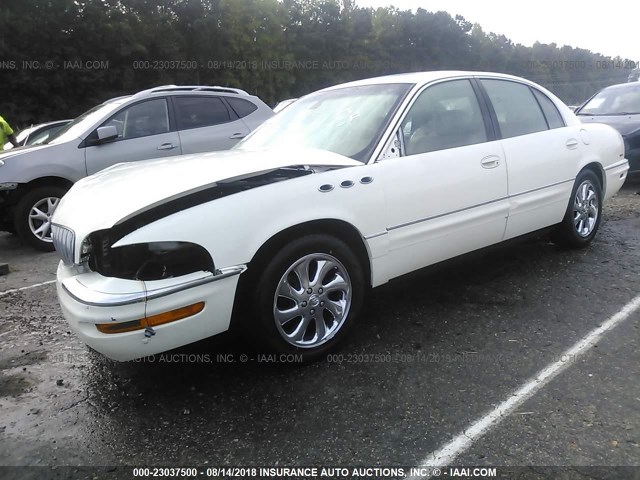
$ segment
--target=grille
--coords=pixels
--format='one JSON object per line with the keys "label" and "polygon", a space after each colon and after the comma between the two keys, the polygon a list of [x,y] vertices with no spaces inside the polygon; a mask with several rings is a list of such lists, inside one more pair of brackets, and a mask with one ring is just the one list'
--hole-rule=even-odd
{"label": "grille", "polygon": [[75,233],[70,229],[56,225],[52,225],[52,236],[54,247],[63,261],[67,265],[71,265],[74,263],[75,243]]}

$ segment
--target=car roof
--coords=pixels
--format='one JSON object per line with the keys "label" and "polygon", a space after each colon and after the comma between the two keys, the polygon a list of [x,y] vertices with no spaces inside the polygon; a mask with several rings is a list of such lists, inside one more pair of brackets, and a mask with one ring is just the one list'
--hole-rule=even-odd
{"label": "car roof", "polygon": [[170,94],[174,95],[189,94],[209,94],[213,93],[220,94],[224,96],[234,96],[250,98],[254,96],[243,90],[235,88],[219,86],[195,85],[161,85],[140,91],[131,95],[120,96],[106,100],[103,104],[115,103],[122,104],[130,100],[138,99],[142,98],[149,97],[155,94]]}
{"label": "car roof", "polygon": [[492,72],[469,71],[443,70],[441,71],[415,72],[407,73],[403,73],[364,79],[338,85],[326,88],[325,90],[329,90],[337,88],[378,84],[404,83],[409,84],[423,84],[438,80],[450,78],[476,76],[501,78],[534,84],[522,78],[511,75]]}
{"label": "car roof", "polygon": [[243,96],[249,96],[248,92],[240,89],[218,86],[196,85],[165,85],[161,86],[155,87],[141,91],[135,94],[134,97],[138,97],[145,96],[150,94],[159,93],[215,93],[236,95]]}
{"label": "car roof", "polygon": [[640,90],[640,82],[627,82],[629,83],[625,83],[613,85],[603,88],[601,91],[625,90]]}

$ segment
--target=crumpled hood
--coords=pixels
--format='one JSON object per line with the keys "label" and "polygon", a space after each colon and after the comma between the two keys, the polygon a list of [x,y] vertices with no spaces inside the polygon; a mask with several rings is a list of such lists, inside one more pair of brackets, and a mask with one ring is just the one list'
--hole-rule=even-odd
{"label": "crumpled hood", "polygon": [[267,172],[283,167],[300,165],[317,166],[356,166],[362,163],[334,153],[319,150],[291,151],[274,150],[268,151],[255,151],[231,150],[229,151],[205,153],[118,164],[78,181],[62,199],[53,217],[53,223],[72,228],[80,238],[94,231],[111,227],[123,219],[172,199],[209,187],[216,183]]}
{"label": "crumpled hood", "polygon": [[616,129],[621,135],[626,136],[635,132],[640,131],[640,115],[635,114],[633,115],[618,115],[596,116],[592,116],[582,115],[577,117],[584,123],[602,123],[610,126]]}

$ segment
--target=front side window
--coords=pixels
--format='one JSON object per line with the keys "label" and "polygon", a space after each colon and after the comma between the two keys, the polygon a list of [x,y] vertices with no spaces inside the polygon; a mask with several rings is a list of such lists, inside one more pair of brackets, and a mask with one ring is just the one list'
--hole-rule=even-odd
{"label": "front side window", "polygon": [[122,110],[105,122],[102,126],[115,126],[118,133],[118,140],[124,140],[165,133],[169,132],[169,121],[167,103],[165,99],[156,99],[138,103]]}
{"label": "front side window", "polygon": [[179,130],[184,130],[222,124],[230,121],[230,115],[228,110],[220,98],[216,97],[185,97],[179,96],[174,98],[174,103],[176,111],[176,117]]}
{"label": "front side window", "polygon": [[523,84],[505,80],[483,79],[481,82],[487,93],[495,111],[503,138],[508,138],[543,131],[548,129],[546,120],[540,107],[529,87]]}
{"label": "front side window", "polygon": [[419,96],[410,109],[402,124],[401,129],[404,139],[406,155],[411,155],[481,143],[488,139],[480,107],[477,98],[469,80],[456,80],[442,83],[429,87]]}

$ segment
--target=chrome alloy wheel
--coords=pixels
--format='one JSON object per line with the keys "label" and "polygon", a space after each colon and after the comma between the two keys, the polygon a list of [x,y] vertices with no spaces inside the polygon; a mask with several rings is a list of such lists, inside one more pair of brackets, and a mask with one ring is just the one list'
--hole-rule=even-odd
{"label": "chrome alloy wheel", "polygon": [[60,201],[60,198],[54,197],[47,197],[40,200],[32,206],[29,213],[28,224],[32,234],[40,240],[48,243],[52,242],[51,219],[56,208]]}
{"label": "chrome alloy wheel", "polygon": [[352,298],[352,286],[347,270],[338,259],[328,254],[320,253],[313,253],[298,260],[288,268],[278,283],[274,297],[273,314],[279,332],[288,343],[299,348],[312,348],[320,346],[333,338],[343,325],[348,315]]}
{"label": "chrome alloy wheel", "polygon": [[576,191],[573,212],[573,219],[575,228],[578,234],[582,237],[586,237],[590,235],[594,229],[599,215],[598,204],[598,200],[596,190],[593,184],[589,179],[581,183]]}

